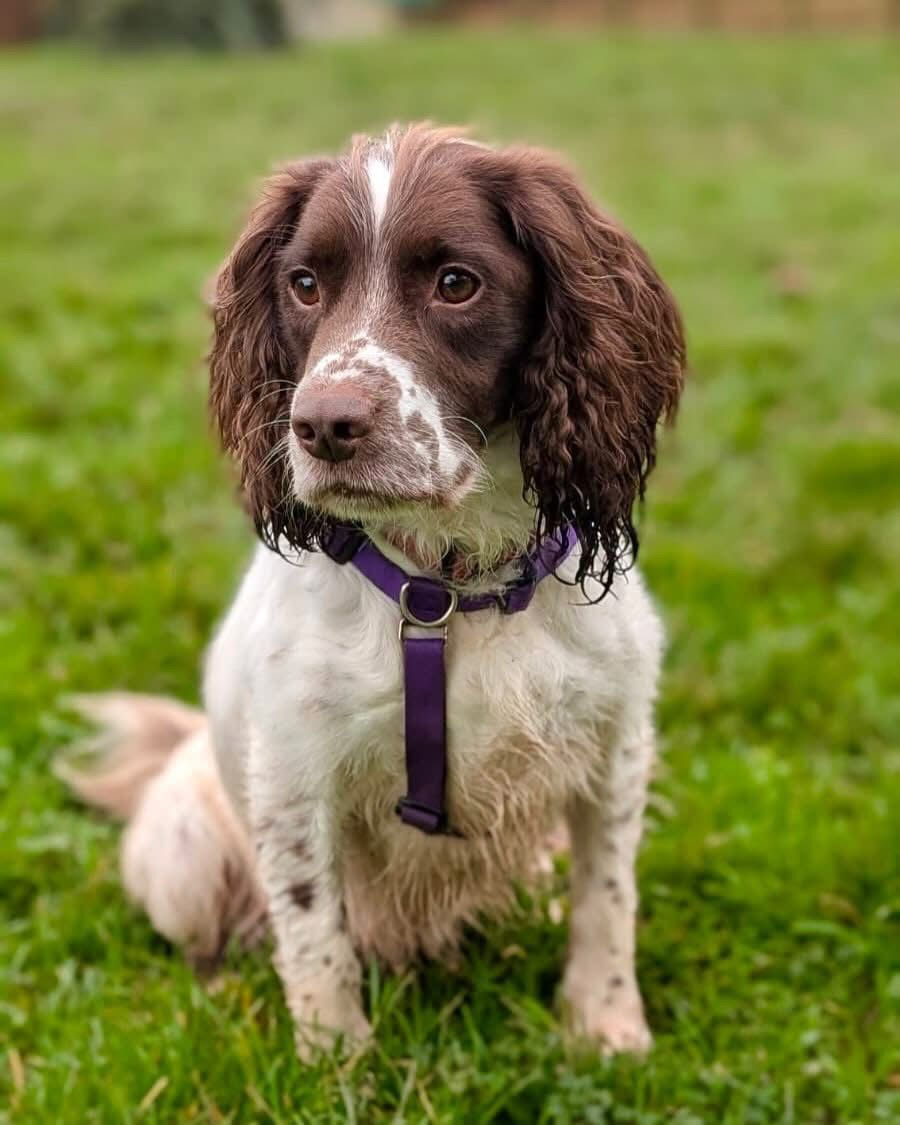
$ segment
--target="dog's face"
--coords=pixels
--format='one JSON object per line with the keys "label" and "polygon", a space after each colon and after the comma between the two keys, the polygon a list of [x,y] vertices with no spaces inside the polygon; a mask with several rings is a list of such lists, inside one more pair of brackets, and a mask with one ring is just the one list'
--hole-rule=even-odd
{"label": "dog's face", "polygon": [[633,538],[631,508],[653,463],[657,420],[675,407],[682,380],[684,352],[678,309],[644,253],[622,229],[596,211],[571,174],[553,158],[529,149],[495,151],[421,125],[376,140],[358,140],[346,158],[295,163],[273,177],[218,280],[210,396],[226,445],[239,459],[245,493],[263,539],[313,548],[333,519],[369,521],[419,505],[438,510],[457,509],[471,491],[485,484],[481,452],[498,426],[512,422],[519,438],[522,490],[532,501],[538,536],[572,522],[582,542],[582,576],[595,570],[607,585]]}
{"label": "dog's face", "polygon": [[534,270],[523,249],[515,244],[473,174],[473,146],[432,135],[416,139],[393,137],[357,145],[350,158],[323,172],[311,192],[292,236],[281,251],[275,268],[279,327],[297,386],[292,398],[289,449],[296,498],[311,507],[348,518],[367,518],[407,503],[453,508],[480,481],[480,449],[497,423],[509,417],[515,365],[527,343],[535,285]]}

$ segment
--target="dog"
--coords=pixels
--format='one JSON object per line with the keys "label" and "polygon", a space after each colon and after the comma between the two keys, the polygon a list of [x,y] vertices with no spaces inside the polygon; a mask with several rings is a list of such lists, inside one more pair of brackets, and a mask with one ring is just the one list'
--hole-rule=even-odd
{"label": "dog", "polygon": [[503,912],[515,883],[532,877],[546,837],[565,820],[571,847],[571,935],[561,991],[568,1026],[605,1051],[645,1051],[651,1042],[635,972],[635,863],[654,751],[653,709],[663,645],[662,627],[634,563],[638,543],[631,516],[654,463],[658,423],[674,413],[684,380],[685,344],[677,303],[634,238],[593,204],[572,172],[555,156],[530,147],[492,148],[424,123],[354,140],[346,155],[291,163],[272,176],[216,281],[210,366],[210,408],[261,541],[205,662],[204,715],[167,700],[127,695],[98,696],[85,706],[107,733],[93,769],[61,771],[80,797],[128,820],[121,851],[124,885],[161,932],[198,962],[214,962],[230,939],[248,943],[270,928],[301,1057],[335,1039],[358,1044],[372,1033],[361,1003],[361,959],[374,957],[398,970],[420,956],[451,958],[468,923]]}

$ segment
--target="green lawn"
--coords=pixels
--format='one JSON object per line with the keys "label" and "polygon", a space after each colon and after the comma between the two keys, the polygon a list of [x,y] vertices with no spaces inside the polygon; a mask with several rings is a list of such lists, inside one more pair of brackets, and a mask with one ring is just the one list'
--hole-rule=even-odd
{"label": "green lawn", "polygon": [[[4,56],[0,62],[0,411],[0,1120],[34,1122],[196,1121],[842,1123],[900,1120],[900,387],[900,44],[527,36],[420,38],[238,58],[102,58],[55,52]],[[196,980],[124,899],[117,881],[116,830],[73,805],[48,772],[52,755],[76,730],[58,701],[66,692],[120,686],[196,699],[200,653],[240,574],[251,540],[204,422],[202,285],[228,246],[258,178],[278,158],[340,146],[350,133],[418,116],[476,123],[487,137],[537,139],[568,151],[601,197],[638,232],[682,300],[694,367],[677,429],[665,442],[645,514],[643,563],[670,625],[671,643],[660,716],[665,755],[641,863],[640,973],[657,1047],[645,1063],[568,1056],[552,1008],[566,933],[545,901],[522,900],[518,917],[473,938],[458,972],[433,965],[405,978],[366,977],[379,1047],[363,1059],[300,1067],[269,957],[233,958],[213,986]]]}

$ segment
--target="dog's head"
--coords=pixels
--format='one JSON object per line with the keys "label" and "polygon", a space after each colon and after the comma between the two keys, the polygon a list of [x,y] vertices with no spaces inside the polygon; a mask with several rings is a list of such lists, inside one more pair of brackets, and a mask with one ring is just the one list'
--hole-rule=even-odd
{"label": "dog's head", "polygon": [[347,157],[294,163],[273,176],[217,281],[211,361],[211,401],[226,446],[238,459],[246,499],[264,541],[312,549],[334,520],[376,523],[400,511],[453,511],[485,483],[483,449],[500,427],[515,427],[523,495],[531,502],[538,537],[571,522],[583,547],[580,578],[594,571],[606,587],[634,544],[631,511],[654,461],[657,422],[674,409],[681,389],[685,354],[679,314],[671,295],[634,238],[594,207],[570,171],[553,157],[533,149],[493,150],[427,126],[415,126],[375,140],[358,139]]}

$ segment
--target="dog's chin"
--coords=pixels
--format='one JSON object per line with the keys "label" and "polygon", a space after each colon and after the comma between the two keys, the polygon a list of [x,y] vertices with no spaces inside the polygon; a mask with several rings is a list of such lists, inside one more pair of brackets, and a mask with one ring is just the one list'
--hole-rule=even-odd
{"label": "dog's chin", "polygon": [[357,522],[370,526],[392,521],[399,517],[425,512],[448,511],[457,507],[462,497],[440,491],[420,491],[413,489],[380,488],[375,484],[329,483],[309,487],[295,487],[295,496],[306,507],[328,518],[346,522]]}
{"label": "dog's chin", "polygon": [[458,508],[473,486],[473,481],[467,480],[454,489],[417,490],[413,487],[398,489],[396,485],[379,487],[377,480],[358,482],[347,480],[308,481],[295,479],[295,497],[306,507],[330,519],[373,526],[394,521],[399,517],[413,516],[417,513],[432,512],[448,512]]}
{"label": "dog's chin", "polygon": [[370,524],[391,520],[400,514],[437,506],[441,506],[432,495],[399,495],[368,490],[338,489],[320,489],[307,496],[298,496],[307,507],[326,517],[340,521]]}

